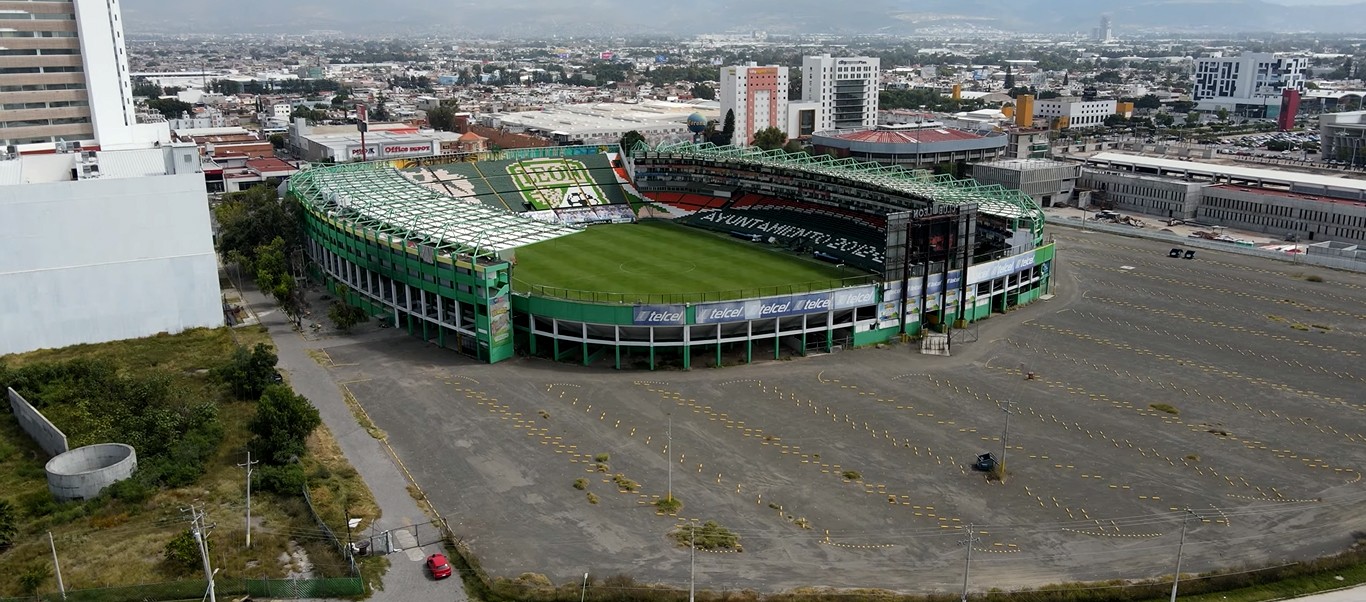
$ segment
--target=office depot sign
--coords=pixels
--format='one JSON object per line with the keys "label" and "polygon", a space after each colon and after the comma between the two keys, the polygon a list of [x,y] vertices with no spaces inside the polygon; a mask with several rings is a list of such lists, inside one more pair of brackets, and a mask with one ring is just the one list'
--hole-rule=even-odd
{"label": "office depot sign", "polygon": [[[370,159],[404,157],[415,156],[430,156],[434,154],[432,141],[414,143],[366,144],[365,156]],[[362,159],[363,152],[361,146],[357,145],[347,148],[351,159]]]}

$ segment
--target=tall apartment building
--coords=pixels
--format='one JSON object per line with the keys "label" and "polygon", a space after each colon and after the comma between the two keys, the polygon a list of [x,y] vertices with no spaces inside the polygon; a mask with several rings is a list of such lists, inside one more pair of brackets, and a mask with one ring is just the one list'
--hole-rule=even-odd
{"label": "tall apartment building", "polygon": [[788,133],[789,137],[795,136],[787,127],[789,77],[787,68],[773,65],[759,67],[756,62],[746,65],[721,68],[719,99],[722,118],[730,111],[734,111],[735,123],[734,144],[743,145],[751,143],[756,132],[770,127],[776,127]]}
{"label": "tall apartment building", "polygon": [[136,122],[118,0],[13,0],[0,3],[0,84],[0,148],[16,146],[19,151],[50,150],[54,143],[63,141],[109,149],[136,147],[160,139],[158,127],[141,127]]}
{"label": "tall apartment building", "polygon": [[0,354],[178,332],[188,328],[221,326],[224,322],[201,159],[195,143],[172,142],[166,122],[137,124],[132,109],[131,85],[124,54],[122,27],[116,0],[0,0],[0,220],[9,235],[0,237]]}
{"label": "tall apartment building", "polygon": [[1294,89],[1303,94],[1305,82],[1303,72],[1308,66],[1308,58],[1270,53],[1249,53],[1233,57],[1217,56],[1200,58],[1196,60],[1192,99],[1198,103],[1197,110],[1214,111],[1223,108],[1235,115],[1256,118],[1276,118],[1279,114],[1283,89]]}
{"label": "tall apartment building", "polygon": [[880,71],[880,59],[872,57],[833,57],[826,55],[804,57],[802,67],[803,103],[815,103],[815,131],[872,128],[877,125]]}

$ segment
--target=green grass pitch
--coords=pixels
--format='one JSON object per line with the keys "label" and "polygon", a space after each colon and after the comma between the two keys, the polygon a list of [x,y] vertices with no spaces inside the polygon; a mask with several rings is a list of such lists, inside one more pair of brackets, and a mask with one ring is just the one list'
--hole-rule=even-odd
{"label": "green grass pitch", "polygon": [[520,292],[534,291],[533,284],[547,287],[545,294],[587,300],[634,302],[694,302],[802,292],[838,287],[837,280],[862,275],[860,271],[811,260],[701,230],[665,222],[648,222],[591,226],[587,231],[516,249],[517,266],[513,269],[514,289]]}

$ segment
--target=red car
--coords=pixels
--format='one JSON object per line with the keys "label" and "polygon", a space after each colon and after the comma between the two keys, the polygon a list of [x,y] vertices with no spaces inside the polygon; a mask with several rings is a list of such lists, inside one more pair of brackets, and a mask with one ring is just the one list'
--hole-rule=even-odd
{"label": "red car", "polygon": [[443,579],[452,576],[452,568],[447,559],[442,553],[436,553],[429,556],[426,561],[426,565],[431,574],[434,579]]}

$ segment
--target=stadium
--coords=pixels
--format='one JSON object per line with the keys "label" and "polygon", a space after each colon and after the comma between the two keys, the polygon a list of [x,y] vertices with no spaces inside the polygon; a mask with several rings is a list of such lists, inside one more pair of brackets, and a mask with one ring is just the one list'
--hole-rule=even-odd
{"label": "stadium", "polygon": [[944,333],[1036,299],[1047,291],[1054,247],[1043,239],[1043,213],[1028,196],[997,186],[849,159],[705,144],[674,144],[653,148],[642,144],[625,154],[614,146],[570,146],[380,161],[315,168],[290,178],[288,191],[305,207],[308,251],[329,287],[355,305],[425,341],[492,363],[523,354],[588,365],[647,368],[722,365],[875,344],[908,335]]}

